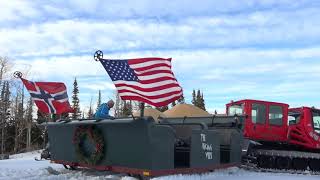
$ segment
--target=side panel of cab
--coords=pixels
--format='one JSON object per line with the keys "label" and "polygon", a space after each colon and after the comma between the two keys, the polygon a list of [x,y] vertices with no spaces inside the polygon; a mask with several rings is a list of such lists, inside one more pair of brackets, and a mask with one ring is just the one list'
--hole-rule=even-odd
{"label": "side panel of cab", "polygon": [[246,137],[253,140],[264,141],[275,141],[279,142],[287,141],[288,119],[288,106],[287,104],[272,102],[253,100],[243,100],[227,104],[227,109],[234,104],[240,104],[238,103],[244,104],[244,113],[247,117],[245,122],[244,135]]}

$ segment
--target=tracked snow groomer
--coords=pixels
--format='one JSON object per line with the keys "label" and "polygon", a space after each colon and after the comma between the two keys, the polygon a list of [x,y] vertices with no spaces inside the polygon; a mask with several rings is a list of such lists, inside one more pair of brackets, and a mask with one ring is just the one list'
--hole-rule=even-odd
{"label": "tracked snow groomer", "polygon": [[313,108],[305,107],[289,109],[289,104],[254,100],[242,100],[240,101],[232,102],[226,105],[227,115],[233,115],[238,114],[245,115],[245,119],[242,123],[244,136],[246,140],[246,147],[244,154],[244,158],[246,162],[254,163],[261,168],[266,168],[304,170],[309,169],[313,171],[320,171],[320,110]]}
{"label": "tracked snow groomer", "polygon": [[124,173],[146,177],[182,173],[204,172],[237,165],[241,163],[241,151],[242,133],[239,129],[239,123],[243,117],[237,116],[229,116],[185,117],[154,119],[150,117],[144,116],[144,103],[157,107],[165,106],[179,99],[183,95],[182,90],[171,69],[171,58],[160,58],[156,57],[129,59],[103,59],[103,51],[97,51],[94,56],[95,60],[100,62],[113,82],[121,99],[139,101],[141,112],[139,117],[109,119],[104,117],[98,119],[80,120],[63,120],[47,125],[50,145],[49,150],[52,162],[62,164],[68,168],[89,168]]}
{"label": "tracked snow groomer", "polygon": [[85,120],[63,121],[51,123],[47,124],[50,145],[49,150],[51,154],[51,161],[72,169],[79,168],[89,168],[149,177],[156,176],[181,173],[196,173],[207,172],[219,168],[223,168],[240,165],[241,161],[241,151],[242,133],[238,127],[242,117],[236,116],[221,116],[219,117],[212,116],[208,117],[203,117],[163,118],[156,121],[151,117],[128,118],[109,120]]}

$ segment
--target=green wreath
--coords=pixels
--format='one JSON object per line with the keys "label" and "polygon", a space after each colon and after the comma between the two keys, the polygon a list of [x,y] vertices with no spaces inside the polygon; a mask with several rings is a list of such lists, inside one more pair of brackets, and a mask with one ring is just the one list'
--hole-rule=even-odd
{"label": "green wreath", "polygon": [[[74,133],[73,142],[77,156],[81,162],[87,164],[91,165],[95,165],[103,158],[104,154],[104,149],[105,145],[103,136],[100,130],[95,126],[81,126],[77,127]],[[90,141],[90,144],[94,146],[93,151],[87,152],[87,151],[84,146],[84,144],[86,140]]]}

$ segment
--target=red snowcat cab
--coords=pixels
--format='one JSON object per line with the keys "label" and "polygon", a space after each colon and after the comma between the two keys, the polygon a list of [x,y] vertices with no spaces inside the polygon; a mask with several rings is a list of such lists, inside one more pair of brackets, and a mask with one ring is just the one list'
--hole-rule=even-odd
{"label": "red snowcat cab", "polygon": [[242,126],[244,137],[248,140],[244,146],[244,159],[246,163],[255,163],[258,167],[263,168],[290,169],[302,170],[309,169],[313,171],[320,171],[320,110],[313,108],[306,107],[289,109],[289,104],[273,102],[246,99],[226,104],[226,110],[228,115],[241,114],[246,116]]}

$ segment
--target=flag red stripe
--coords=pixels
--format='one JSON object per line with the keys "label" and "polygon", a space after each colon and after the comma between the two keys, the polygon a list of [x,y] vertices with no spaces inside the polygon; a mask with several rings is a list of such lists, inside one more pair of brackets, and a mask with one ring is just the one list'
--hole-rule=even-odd
{"label": "flag red stripe", "polygon": [[153,102],[147,99],[141,97],[133,96],[122,96],[122,98],[121,96],[122,100],[134,100],[144,102],[151,105],[158,107],[165,106],[174,101],[179,99],[180,97],[177,96],[177,97],[172,98],[165,101],[160,102],[156,103]]}
{"label": "flag red stripe", "polygon": [[140,71],[144,71],[152,68],[161,67],[167,67],[171,68],[171,66],[167,64],[163,63],[158,63],[160,64],[155,64],[148,66],[146,66],[138,68],[131,68],[134,69],[134,70],[139,72]]}
{"label": "flag red stripe", "polygon": [[169,73],[173,75],[173,73],[171,71],[167,70],[155,70],[153,71],[142,73],[136,76],[139,76],[137,77],[141,76],[145,76],[154,75],[160,73]]}
{"label": "flag red stripe", "polygon": [[150,57],[152,58],[148,57],[150,58],[145,58],[129,59],[128,61],[129,65],[138,64],[151,61],[159,61],[159,60],[163,61],[167,61],[171,62],[171,58],[166,59],[164,58]]}
{"label": "flag red stripe", "polygon": [[147,80],[138,81],[142,84],[148,84],[155,83],[167,80],[177,80],[175,78],[169,77],[160,77],[162,78],[158,78]]}
{"label": "flag red stripe", "polygon": [[144,88],[137,86],[133,85],[129,85],[122,83],[120,84],[115,84],[116,87],[130,87],[140,91],[147,92],[152,92],[166,89],[174,87],[181,87],[177,84],[169,84],[161,86],[159,86],[151,88]]}
{"label": "flag red stripe", "polygon": [[38,87],[50,93],[56,93],[66,90],[66,87],[64,83],[52,82],[35,82]]}
{"label": "flag red stripe", "polygon": [[178,94],[182,92],[181,90],[179,91],[174,91],[163,94],[151,96],[147,96],[136,92],[135,91],[127,90],[118,90],[119,93],[124,93],[128,92],[136,94],[144,97],[148,99],[156,99],[163,98],[173,95]]}

